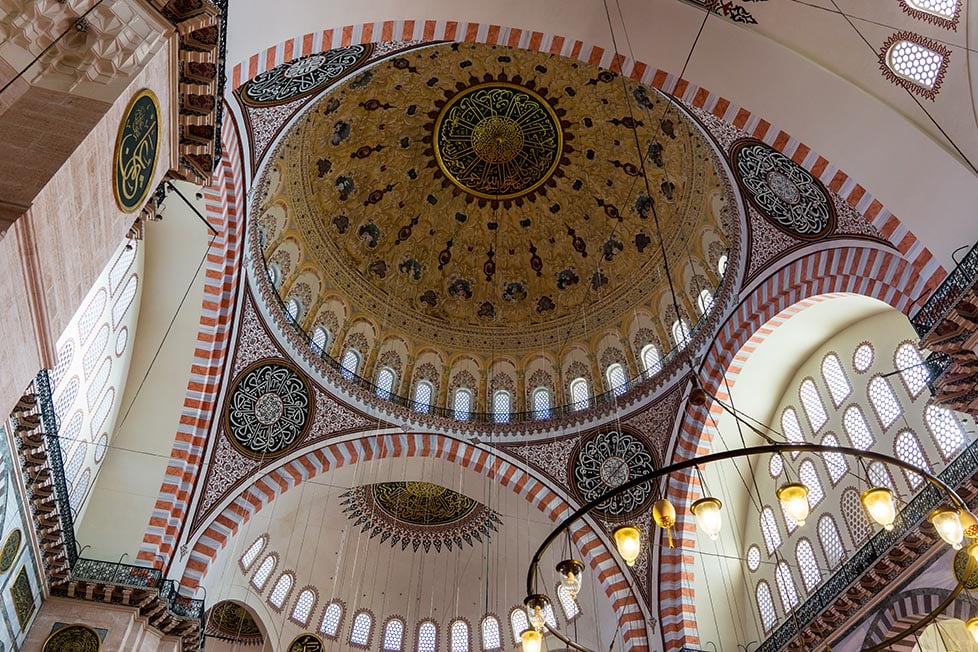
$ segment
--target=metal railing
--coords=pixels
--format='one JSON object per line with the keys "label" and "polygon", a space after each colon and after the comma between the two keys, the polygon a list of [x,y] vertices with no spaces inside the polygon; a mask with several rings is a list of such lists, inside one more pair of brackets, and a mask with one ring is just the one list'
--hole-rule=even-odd
{"label": "metal railing", "polygon": [[[754,652],[775,652],[786,646],[798,635],[800,630],[808,626],[824,611],[830,607],[846,590],[885,556],[891,548],[919,526],[936,507],[946,501],[946,494],[929,483],[902,510],[892,531],[880,530],[865,544],[850,555],[848,559],[757,648]],[[978,471],[978,440],[976,440],[936,476],[954,489]],[[841,640],[857,627],[858,623],[847,623],[846,629],[833,635],[834,642]]]}
{"label": "metal railing", "polygon": [[48,370],[42,369],[35,377],[34,387],[38,405],[40,406],[46,452],[48,459],[55,499],[69,568],[74,566],[78,558],[78,548],[75,536],[73,517],[64,469],[64,464],[59,437],[59,429],[53,400],[51,383]]}
{"label": "metal railing", "polygon": [[978,244],[977,242],[931,295],[924,304],[911,318],[911,322],[919,337],[923,338],[932,331],[958,302],[966,292],[978,282]]}

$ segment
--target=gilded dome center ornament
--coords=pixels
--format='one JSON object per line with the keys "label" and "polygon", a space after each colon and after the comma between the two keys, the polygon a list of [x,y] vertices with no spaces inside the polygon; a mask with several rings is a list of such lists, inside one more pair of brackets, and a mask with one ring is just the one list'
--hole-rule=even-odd
{"label": "gilded dome center ornament", "polygon": [[563,133],[558,114],[545,99],[531,89],[508,82],[492,81],[473,85],[453,96],[444,104],[435,122],[434,152],[440,171],[457,187],[481,199],[500,200],[514,199],[532,192],[548,181],[559,166],[563,148]]}

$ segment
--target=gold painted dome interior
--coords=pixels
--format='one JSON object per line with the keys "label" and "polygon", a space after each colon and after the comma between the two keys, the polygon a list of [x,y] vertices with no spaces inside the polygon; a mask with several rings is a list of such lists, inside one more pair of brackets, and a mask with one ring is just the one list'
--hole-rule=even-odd
{"label": "gold painted dome interior", "polygon": [[662,357],[676,344],[676,316],[664,270],[663,248],[674,278],[682,320],[691,327],[701,318],[719,284],[728,241],[730,186],[707,139],[689,114],[653,89],[592,66],[559,56],[479,44],[445,43],[410,51],[357,72],[312,101],[285,136],[265,169],[257,232],[268,274],[286,310],[310,337],[316,351],[340,361],[355,374],[376,382],[385,368],[391,394],[414,398],[422,382],[430,403],[449,408],[458,387],[472,389],[472,410],[490,410],[492,392],[509,392],[511,412],[533,409],[532,392],[545,387],[550,393],[548,406],[571,403],[571,381],[584,377],[592,396],[608,389],[607,367],[620,363],[626,379],[652,373],[648,344]]}

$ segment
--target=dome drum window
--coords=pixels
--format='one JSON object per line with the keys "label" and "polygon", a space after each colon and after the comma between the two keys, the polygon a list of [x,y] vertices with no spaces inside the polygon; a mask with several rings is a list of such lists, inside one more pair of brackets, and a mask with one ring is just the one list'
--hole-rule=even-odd
{"label": "dome drum window", "polygon": [[890,81],[928,99],[934,100],[941,87],[947,68],[951,52],[947,47],[935,41],[910,32],[899,32],[891,36],[883,45],[879,55],[881,70]]}
{"label": "dome drum window", "polygon": [[900,0],[900,4],[903,11],[915,19],[922,20],[948,30],[956,30],[960,18],[961,0]]}

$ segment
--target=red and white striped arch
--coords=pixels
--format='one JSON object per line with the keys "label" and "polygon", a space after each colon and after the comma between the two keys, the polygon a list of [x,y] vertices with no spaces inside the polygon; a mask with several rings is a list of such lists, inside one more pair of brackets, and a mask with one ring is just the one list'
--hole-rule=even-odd
{"label": "red and white striped arch", "polygon": [[229,345],[235,305],[237,283],[241,269],[246,194],[243,181],[242,154],[237,128],[226,110],[222,134],[223,154],[211,184],[204,191],[207,220],[218,232],[207,255],[201,315],[188,386],[167,470],[137,557],[140,563],[155,566],[165,565],[172,557],[182,526],[189,514],[188,509],[206,450],[207,438],[215,413]]}
{"label": "red and white striped arch", "polygon": [[[328,445],[313,450],[266,473],[240,492],[206,527],[193,544],[181,584],[183,589],[196,589],[221,550],[225,548],[242,525],[285,492],[320,475],[344,466],[379,459],[417,457],[440,459],[483,474],[527,501],[554,522],[570,516],[574,508],[543,482],[524,469],[502,458],[497,454],[444,435],[395,433],[374,435]],[[572,537],[577,548],[600,582],[618,618],[619,629],[628,650],[648,652],[649,644],[645,615],[615,557],[590,526],[579,520],[572,528]]]}

